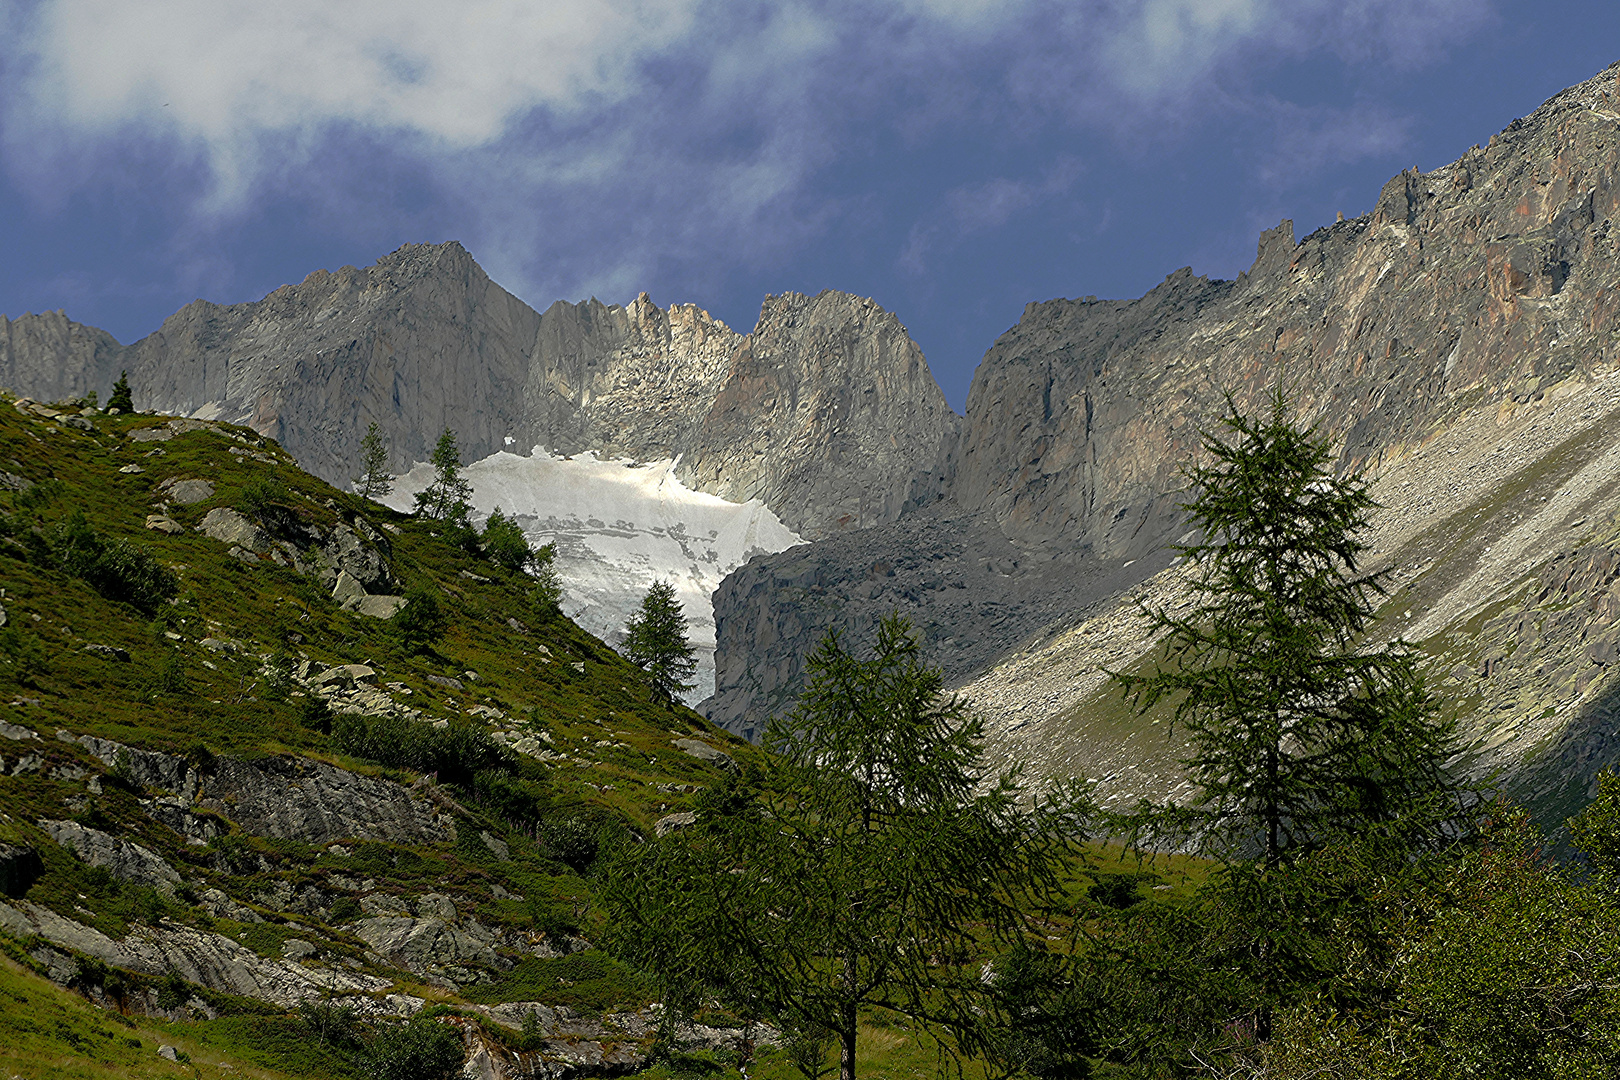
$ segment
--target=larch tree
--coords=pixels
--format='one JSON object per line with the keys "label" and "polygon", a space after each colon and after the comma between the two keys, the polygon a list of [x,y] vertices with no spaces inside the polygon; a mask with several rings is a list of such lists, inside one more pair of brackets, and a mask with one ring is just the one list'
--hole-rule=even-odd
{"label": "larch tree", "polygon": [[1115,677],[1144,712],[1162,701],[1174,703],[1174,722],[1189,738],[1188,774],[1198,793],[1168,816],[1218,854],[1230,857],[1253,851],[1269,870],[1343,831],[1417,814],[1437,825],[1430,812],[1457,791],[1445,765],[1455,751],[1452,724],[1442,721],[1417,669],[1415,652],[1401,639],[1378,645],[1367,638],[1389,571],[1363,571],[1368,516],[1376,504],[1362,475],[1336,476],[1325,439],[1286,420],[1286,401],[1279,391],[1263,420],[1241,416],[1230,401],[1219,432],[1205,434],[1202,445],[1209,462],[1187,470],[1192,500],[1184,505],[1200,539],[1177,549],[1194,567],[1189,583],[1196,600],[1184,610],[1148,612],[1165,637],[1166,662],[1153,672]]}
{"label": "larch tree", "polygon": [[447,426],[440,436],[429,461],[435,471],[434,480],[422,491],[415,496],[415,510],[418,514],[455,526],[465,526],[471,507],[472,486],[462,475],[461,456],[454,433]]}
{"label": "larch tree", "polygon": [[626,658],[644,670],[655,693],[671,703],[681,694],[694,688],[689,681],[697,669],[696,659],[688,637],[688,624],[672,585],[660,579],[652,584],[637,610],[626,624],[626,636],[620,650]]}
{"label": "larch tree", "polygon": [[997,979],[984,977],[986,957],[1026,937],[1032,898],[1054,888],[1092,813],[1083,793],[1064,788],[1054,799],[1026,800],[1013,773],[993,775],[981,759],[982,724],[960,698],[942,694],[942,672],[925,664],[909,624],[895,616],[883,622],[870,657],[856,657],[830,633],[809,661],[810,681],[795,712],[767,733],[768,762],[704,793],[694,824],[655,843],[627,846],[616,857],[599,894],[611,915],[622,954],[652,974],[674,1006],[716,998],[745,1018],[769,1018],[792,1033],[833,1035],[843,1080],[855,1078],[859,1014],[865,1008],[886,1008],[952,1037],[951,1045],[964,1052],[996,1051]]}
{"label": "larch tree", "polygon": [[372,421],[368,426],[367,433],[361,444],[361,474],[353,480],[354,490],[364,498],[374,500],[391,492],[395,477],[388,470],[389,448],[383,436],[378,422]]}

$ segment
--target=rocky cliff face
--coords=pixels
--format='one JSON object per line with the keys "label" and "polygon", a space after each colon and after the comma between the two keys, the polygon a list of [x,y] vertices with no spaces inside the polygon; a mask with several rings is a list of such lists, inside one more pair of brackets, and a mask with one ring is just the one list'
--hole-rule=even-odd
{"label": "rocky cliff face", "polygon": [[117,341],[104,331],[71,322],[61,310],[36,314],[26,314],[14,320],[0,314],[0,385],[47,401],[80,397],[93,389],[105,394],[118,374],[117,361],[122,350]]}
{"label": "rocky cliff face", "polygon": [[811,537],[895,519],[904,507],[936,497],[941,487],[938,469],[959,423],[899,320],[869,301],[836,292],[768,297],[756,332],[744,337],[690,304],[662,310],[643,294],[628,306],[559,302],[540,315],[491,281],[459,244],[405,246],[371,267],[317,272],[254,303],[224,306],[197,300],[169,318],[157,332],[124,349],[105,333],[71,323],[58,312],[0,325],[0,373],[17,391],[50,401],[106,385],[126,366],[139,407],[247,424],[283,443],[310,471],[336,483],[348,480],[367,424],[377,420],[390,442],[396,470],[427,458],[440,430],[454,429],[468,461],[510,446],[647,459],[680,458],[683,483],[739,502],[760,497],[795,531]]}
{"label": "rocky cliff face", "polygon": [[[1288,389],[1299,418],[1313,423],[1339,447],[1342,465],[1386,473],[1420,459],[1452,496],[1411,507],[1399,488],[1389,494],[1427,530],[1470,508],[1470,536],[1510,532],[1509,505],[1491,491],[1550,496],[1552,447],[1518,451],[1506,473],[1484,468],[1531,411],[1565,409],[1548,431],[1608,414],[1587,401],[1615,366],[1620,275],[1614,221],[1620,214],[1620,73],[1619,66],[1567,91],[1452,164],[1428,173],[1406,171],[1386,184],[1369,214],[1318,230],[1297,244],[1290,221],[1261,235],[1254,265],[1235,282],[1209,281],[1182,269],[1138,301],[1058,300],[1035,305],[989,350],[972,383],[959,446],[942,468],[953,505],[995,521],[1032,580],[1062,575],[1066,559],[1138,561],[1179,536],[1179,471],[1198,449],[1198,427],[1218,417],[1225,393],[1252,412],[1278,384]],[[1147,645],[1120,614],[1076,607],[1045,624],[968,687],[992,715],[1003,747],[1060,771],[1109,779],[1135,760],[1163,759],[1130,793],[1174,784],[1174,752],[1128,745],[1142,734],[1100,698],[1100,671],[1139,657]],[[757,560],[717,593],[721,680],[710,710],[728,724],[748,729],[793,695],[803,678],[796,668],[827,626],[839,625],[835,605],[743,586],[817,559],[815,546]],[[1557,745],[1594,767],[1602,737],[1588,734],[1579,754],[1561,741],[1575,711],[1601,684],[1607,661],[1588,660],[1585,669],[1518,683],[1513,705],[1489,697],[1497,713],[1482,727],[1497,762],[1521,759],[1528,744]],[[1440,676],[1494,651],[1522,655],[1506,635],[1467,622],[1526,568],[1477,580],[1464,573],[1480,550],[1458,548],[1446,582],[1472,581],[1448,619],[1423,623],[1436,656],[1454,656]],[[1575,529],[1576,515],[1540,534],[1545,551],[1523,553],[1532,562],[1599,542]],[[817,584],[828,596],[849,596],[866,575],[864,565],[822,565]],[[767,693],[730,648],[776,657]],[[952,663],[951,634],[930,628],[925,637],[934,662]],[[1605,624],[1582,621],[1572,640],[1605,640]],[[1453,455],[1424,449],[1472,431]],[[1462,697],[1470,711],[1487,699],[1469,685]],[[931,628],[931,602],[916,611],[919,624]],[[1434,573],[1435,554],[1408,551]],[[1542,625],[1525,608],[1512,625]],[[1552,709],[1536,724],[1503,725]]]}

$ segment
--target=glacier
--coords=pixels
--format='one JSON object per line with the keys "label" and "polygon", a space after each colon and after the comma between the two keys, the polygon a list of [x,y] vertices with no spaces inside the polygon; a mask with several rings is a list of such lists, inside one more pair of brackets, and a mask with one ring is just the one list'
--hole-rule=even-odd
{"label": "glacier", "polygon": [[[461,474],[472,484],[473,522],[481,527],[495,508],[517,521],[532,544],[556,544],[556,568],[564,585],[563,611],[586,630],[615,646],[622,641],[625,623],[655,579],[671,581],[683,607],[698,665],[688,705],[713,694],[715,674],[715,623],[711,597],[724,577],[756,555],[781,551],[804,542],[759,500],[737,503],[686,488],[675,475],[679,459],[639,462],[583,454],[570,457],[554,456],[538,445],[527,455],[501,451],[465,466]],[[433,466],[420,462],[395,480],[392,493],[379,501],[407,513],[414,505],[414,496],[433,481]]]}

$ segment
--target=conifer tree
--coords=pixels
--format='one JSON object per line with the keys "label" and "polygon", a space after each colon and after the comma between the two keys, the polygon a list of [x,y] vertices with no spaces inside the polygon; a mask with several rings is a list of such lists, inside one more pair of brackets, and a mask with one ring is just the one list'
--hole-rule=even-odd
{"label": "conifer tree", "polygon": [[439,437],[430,461],[435,470],[435,478],[426,489],[415,496],[415,509],[418,514],[456,526],[465,526],[467,517],[471,510],[470,501],[472,486],[461,474],[461,457],[454,433],[447,426]]}
{"label": "conifer tree", "polygon": [[1224,857],[1257,853],[1268,871],[1346,830],[1418,815],[1432,830],[1441,824],[1455,786],[1444,765],[1454,751],[1452,725],[1442,721],[1417,669],[1412,648],[1399,640],[1377,647],[1364,640],[1389,571],[1362,571],[1367,517],[1375,505],[1365,478],[1334,475],[1326,440],[1287,421],[1285,398],[1277,392],[1266,419],[1246,418],[1228,401],[1229,413],[1202,442],[1209,461],[1186,472],[1194,497],[1184,506],[1202,538],[1177,550],[1193,563],[1194,604],[1179,612],[1148,612],[1167,640],[1168,664],[1149,674],[1115,676],[1144,712],[1162,700],[1175,702],[1175,721],[1189,738],[1191,755],[1184,763],[1198,792],[1190,804],[1162,815]]}
{"label": "conifer tree", "polygon": [[119,379],[115,382],[107,405],[108,409],[118,409],[123,413],[130,413],[134,412],[131,390],[127,380],[127,371],[121,371]]}
{"label": "conifer tree", "polygon": [[796,1033],[831,1032],[838,1047],[841,1080],[854,1080],[859,1010],[878,1006],[952,1033],[961,1051],[994,1051],[999,993],[983,970],[984,950],[1022,939],[1031,898],[1056,885],[1070,843],[1082,840],[1090,804],[1073,790],[1029,806],[1013,773],[992,776],[981,758],[982,723],[961,699],[942,695],[943,673],[924,664],[909,623],[895,616],[882,623],[871,657],[855,657],[830,633],[809,661],[810,682],[792,716],[769,730],[766,745],[776,753],[761,770],[751,769],[705,791],[694,824],[653,844],[627,845],[614,855],[598,895],[611,915],[619,953],[653,974],[677,1008],[715,997],[741,1016],[768,1018]]}
{"label": "conifer tree", "polygon": [[694,688],[689,682],[697,667],[693,650],[689,643],[687,622],[672,585],[664,581],[655,581],[650,587],[639,608],[626,624],[626,637],[621,650],[625,657],[647,672],[650,684],[658,695],[671,702],[680,694]]}
{"label": "conifer tree", "polygon": [[372,420],[362,441],[361,475],[353,479],[354,489],[363,498],[376,499],[391,492],[395,477],[388,471],[389,449],[382,435],[379,423]]}

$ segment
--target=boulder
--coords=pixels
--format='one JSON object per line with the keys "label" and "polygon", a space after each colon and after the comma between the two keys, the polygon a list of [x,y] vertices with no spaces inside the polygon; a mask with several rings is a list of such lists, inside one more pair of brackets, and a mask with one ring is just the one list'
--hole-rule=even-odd
{"label": "boulder", "polygon": [[205,500],[213,496],[215,489],[213,484],[206,480],[191,478],[175,478],[171,477],[158,485],[158,490],[166,494],[169,499],[182,505],[191,505]]}
{"label": "boulder", "polygon": [[688,755],[708,763],[727,768],[736,768],[734,759],[728,754],[700,740],[688,738],[671,739],[673,745]]}
{"label": "boulder", "polygon": [[260,554],[267,554],[273,547],[272,538],[260,527],[236,511],[227,507],[217,507],[206,514],[197,529],[211,538],[231,546]]}
{"label": "boulder", "polygon": [[336,576],[332,592],[332,597],[342,609],[352,611],[367,595],[366,591],[359,581],[345,570],[340,570]]}
{"label": "boulder", "polygon": [[443,842],[454,838],[453,824],[439,818],[436,808],[425,796],[390,781],[354,774],[324,763],[293,757],[274,757],[251,762],[230,758],[217,759],[202,806],[228,817],[250,833],[325,846],[346,838],[404,843]]}
{"label": "boulder", "polygon": [[126,663],[130,661],[130,654],[123,648],[101,644],[89,644],[83,647],[83,651],[107,660]]}
{"label": "boulder", "polygon": [[459,929],[439,918],[414,919],[409,917],[381,916],[361,920],[354,924],[353,932],[375,951],[397,965],[420,975],[439,974],[447,969],[472,965],[503,970],[511,966],[490,944],[468,931]]}
{"label": "boulder", "polygon": [[657,820],[654,824],[655,834],[658,838],[662,838],[672,832],[688,828],[696,822],[696,814],[692,812],[677,812],[665,816]]}
{"label": "boulder", "polygon": [[367,595],[361,599],[350,609],[358,614],[380,619],[391,619],[406,603],[405,597],[396,595]]}
{"label": "boulder", "polygon": [[42,819],[37,824],[60,845],[71,848],[78,858],[89,865],[104,867],[114,876],[122,880],[171,892],[182,883],[180,876],[161,856],[144,847],[71,821]]}

